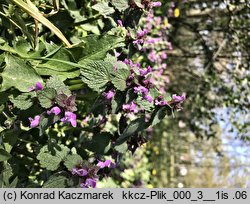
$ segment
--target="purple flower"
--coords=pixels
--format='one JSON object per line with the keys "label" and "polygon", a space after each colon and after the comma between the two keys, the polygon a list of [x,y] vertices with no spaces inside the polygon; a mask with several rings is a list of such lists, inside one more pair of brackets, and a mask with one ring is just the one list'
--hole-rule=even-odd
{"label": "purple flower", "polygon": [[34,91],[39,91],[43,89],[43,85],[39,82],[36,82],[35,86],[31,87],[28,89],[30,92],[36,90]]}
{"label": "purple flower", "polygon": [[143,44],[144,40],[142,39],[136,39],[138,40],[134,40],[133,43],[134,45],[139,44]]}
{"label": "purple flower", "polygon": [[166,59],[167,57],[167,53],[166,52],[162,52],[161,55],[161,56],[162,59]]}
{"label": "purple flower", "polygon": [[43,85],[39,82],[37,82],[35,88],[36,91],[41,90],[43,89]]}
{"label": "purple flower", "polygon": [[97,165],[98,166],[101,168],[110,167],[111,168],[115,168],[115,164],[112,162],[110,161],[112,160],[106,160],[105,162],[99,161]]}
{"label": "purple flower", "polygon": [[30,123],[30,127],[33,128],[39,125],[40,120],[40,116],[38,115],[34,117],[36,118],[32,119],[30,116],[29,119]]}
{"label": "purple flower", "polygon": [[185,99],[186,101],[186,96],[187,95],[183,94],[180,96],[179,96],[175,94],[172,96],[172,99],[169,103],[170,105],[173,104],[175,110],[176,109],[177,111],[182,110],[181,104],[182,104]]}
{"label": "purple flower", "polygon": [[115,93],[113,90],[110,90],[106,93],[105,91],[103,94],[104,97],[108,100],[110,100],[114,97]]}
{"label": "purple flower", "polygon": [[80,186],[83,188],[96,188],[96,180],[89,178],[87,179],[86,179],[85,183],[81,183]]}
{"label": "purple flower", "polygon": [[161,6],[161,2],[151,2],[151,6],[154,7],[160,7]]}
{"label": "purple flower", "polygon": [[163,96],[159,96],[155,101],[155,105],[163,106],[167,104],[167,103],[164,99],[163,101]]}
{"label": "purple flower", "polygon": [[50,115],[53,113],[56,115],[59,115],[61,112],[60,108],[56,106],[47,111],[47,114]]}
{"label": "purple flower", "polygon": [[147,95],[142,98],[146,100],[150,103],[152,103],[153,99],[150,95]]}
{"label": "purple flower", "polygon": [[141,76],[145,76],[146,75],[152,71],[152,69],[149,65],[147,69],[140,69],[139,71]]}
{"label": "purple flower", "polygon": [[123,27],[123,24],[121,20],[117,20],[117,24],[122,27]]}
{"label": "purple flower", "polygon": [[122,107],[123,110],[127,112],[137,113],[138,111],[136,108],[136,104],[133,102],[130,103],[132,104],[124,104]]}
{"label": "purple flower", "polygon": [[148,94],[148,89],[146,87],[140,86],[138,87],[134,87],[134,92],[137,93],[146,94],[144,95]]}
{"label": "purple flower", "polygon": [[65,117],[60,120],[64,123],[71,123],[72,126],[75,127],[77,126],[76,118],[76,114],[72,113],[73,112],[66,111],[65,113]]}
{"label": "purple flower", "polygon": [[73,168],[71,172],[74,176],[75,175],[82,176],[82,177],[87,175],[88,173],[88,171],[84,169]]}
{"label": "purple flower", "polygon": [[158,57],[154,51],[151,51],[148,56],[148,59],[152,62],[153,62],[157,61]]}
{"label": "purple flower", "polygon": [[141,31],[137,31],[137,38],[141,38],[145,36],[148,32],[148,31],[149,30],[145,29]]}
{"label": "purple flower", "polygon": [[144,76],[148,73],[147,70],[148,69],[140,69],[139,72],[140,72],[140,76]]}
{"label": "purple flower", "polygon": [[178,103],[182,102],[186,99],[186,95],[184,94],[183,94],[180,96],[179,96],[175,94],[171,97],[173,98],[174,102]]}
{"label": "purple flower", "polygon": [[134,78],[134,73],[131,73],[126,82],[126,85],[129,86],[130,86],[132,81]]}

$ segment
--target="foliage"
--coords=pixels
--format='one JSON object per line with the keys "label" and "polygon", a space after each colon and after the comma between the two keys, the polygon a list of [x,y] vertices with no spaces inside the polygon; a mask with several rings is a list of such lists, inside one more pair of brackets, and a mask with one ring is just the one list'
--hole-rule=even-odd
{"label": "foliage", "polygon": [[[152,25],[153,6],[160,6],[160,2],[116,1],[62,1],[59,7],[49,1],[42,1],[38,0],[34,2],[19,0],[1,0],[0,11],[1,18],[0,25],[0,74],[1,78],[0,95],[1,112],[0,117],[0,150],[2,186],[13,187],[95,187],[97,181],[108,175],[119,163],[124,153],[129,150],[134,153],[136,149],[148,140],[149,136],[146,131],[159,122],[167,115],[171,115],[176,110],[180,110],[182,104],[185,99],[185,95],[178,96],[167,93],[161,89],[164,83],[161,79],[161,84],[152,81],[158,71],[156,66],[150,66],[148,61],[141,61],[137,59],[143,48],[147,43],[147,33],[153,34],[152,28],[147,30],[139,24],[142,17],[147,16]],[[165,58],[163,52],[161,59]]]}

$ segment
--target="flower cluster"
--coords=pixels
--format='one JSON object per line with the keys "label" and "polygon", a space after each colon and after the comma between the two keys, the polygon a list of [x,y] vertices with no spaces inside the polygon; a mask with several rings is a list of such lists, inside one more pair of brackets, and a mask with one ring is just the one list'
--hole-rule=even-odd
{"label": "flower cluster", "polygon": [[96,185],[100,174],[101,174],[99,170],[106,168],[111,168],[109,169],[115,168],[116,165],[110,160],[107,160],[103,162],[101,161],[97,161],[99,162],[95,165],[92,164],[88,162],[83,162],[79,165],[75,167],[71,170],[72,175],[77,176],[80,178],[80,186],[83,188],[96,188]]}
{"label": "flower cluster", "polygon": [[[56,105],[46,111],[46,112],[48,116],[51,115],[60,116],[64,111],[64,117],[61,118],[60,121],[66,124],[69,123],[74,127],[78,126],[77,125],[77,121],[76,119],[77,117],[75,113],[72,112],[76,110],[75,105],[76,107],[75,100],[75,96],[69,96],[69,97],[63,94],[60,94],[59,100],[57,102],[58,105],[60,105],[60,107]],[[34,119],[30,117],[28,118],[30,122],[30,128],[34,128],[38,126],[40,122],[41,117],[40,115],[36,115],[34,118]],[[38,92],[43,90],[44,87],[43,86],[40,82],[37,82],[35,86],[30,88],[29,87],[29,91],[34,91]]]}

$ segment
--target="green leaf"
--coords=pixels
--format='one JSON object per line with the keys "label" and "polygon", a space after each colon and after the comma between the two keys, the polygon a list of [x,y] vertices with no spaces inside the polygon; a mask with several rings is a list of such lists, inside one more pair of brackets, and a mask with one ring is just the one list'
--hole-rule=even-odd
{"label": "green leaf", "polygon": [[102,132],[102,133],[95,135],[92,137],[90,142],[89,143],[88,148],[89,150],[94,152],[98,154],[104,154],[108,152],[111,147],[111,139],[112,135],[110,133],[106,132]]}
{"label": "green leaf", "polygon": [[64,94],[68,96],[71,95],[71,91],[70,91],[68,86],[67,86],[61,81],[59,77],[55,76],[53,76],[49,78],[46,83],[46,87],[49,88],[55,89],[57,93],[57,95],[62,94]]}
{"label": "green leaf", "polygon": [[38,67],[40,68],[44,68],[61,72],[67,72],[76,68],[68,63],[60,62],[60,60],[70,62],[74,60],[74,58],[72,54],[68,49],[62,48],[56,45],[49,45],[54,47],[51,48],[51,47],[48,49],[52,50],[52,54],[55,49],[56,52],[50,57],[46,57],[47,59],[51,59],[43,63],[39,64]]}
{"label": "green leaf", "polygon": [[6,103],[9,99],[8,96],[9,98],[10,93],[4,92],[0,92],[0,104],[2,104]]}
{"label": "green leaf", "polygon": [[61,144],[59,145],[55,144],[57,145],[50,146],[46,145],[43,147],[42,148],[37,156],[37,159],[40,161],[41,167],[47,168],[45,169],[49,170],[54,171],[58,168],[60,163],[64,160],[70,151],[69,148]]}
{"label": "green leaf", "polygon": [[95,10],[98,11],[101,15],[106,16],[111,14],[115,12],[115,10],[111,7],[108,5],[108,2],[102,1],[98,3],[91,7]]}
{"label": "green leaf", "polygon": [[51,88],[44,88],[44,89],[38,92],[38,99],[42,107],[46,108],[50,108],[52,105],[55,99],[57,94],[55,89]]}
{"label": "green leaf", "polygon": [[145,119],[143,116],[142,118],[138,118],[134,120],[130,123],[119,137],[116,142],[116,145],[119,145],[126,141],[127,139],[128,138],[145,129],[150,125],[146,122],[145,123]]}
{"label": "green leaf", "polygon": [[127,143],[123,142],[125,143],[119,144],[121,145],[116,145],[114,148],[115,150],[122,154],[124,154],[128,151],[128,147]]}
{"label": "green leaf", "polygon": [[80,69],[76,68],[78,69],[71,70],[69,71],[53,70],[45,67],[41,68],[37,67],[35,69],[39,75],[46,76],[53,76],[53,75],[58,77],[61,81],[63,81],[67,79],[70,79],[78,77],[80,74]]}
{"label": "green leaf", "polygon": [[0,186],[1,188],[5,187],[9,187],[10,183],[9,185],[9,180],[13,174],[12,169],[9,163],[5,162],[3,164],[3,170],[1,174],[0,175],[0,181],[1,185]]}
{"label": "green leaf", "polygon": [[25,110],[29,108],[33,105],[33,100],[32,100],[35,96],[36,95],[32,92],[28,93],[23,93],[17,96],[18,97],[10,96],[10,100],[14,105],[17,109],[18,108],[22,110]]}
{"label": "green leaf", "polygon": [[12,129],[7,129],[3,131],[0,134],[1,135],[3,139],[3,143],[6,151],[9,153],[10,153],[14,145],[16,144],[18,136],[20,132],[20,131]]}
{"label": "green leaf", "polygon": [[0,149],[0,162],[5,161],[11,158],[11,154],[10,154],[6,151],[4,149]]}
{"label": "green leaf", "polygon": [[103,61],[94,61],[89,63],[83,68],[81,68],[81,72],[82,78],[81,76],[82,81],[88,85],[89,87],[95,91],[100,92],[104,90],[105,89],[105,85],[110,81],[110,70],[114,69],[113,68],[113,65],[107,62]]}
{"label": "green leaf", "polygon": [[56,176],[58,175],[53,175],[49,177],[48,181],[45,182],[43,186],[43,188],[64,188],[66,187],[67,179],[65,176],[60,176],[62,175]]}
{"label": "green leaf", "polygon": [[16,188],[18,181],[18,177],[14,177],[16,178],[9,184],[8,188]]}
{"label": "green leaf", "polygon": [[126,64],[120,61],[117,62],[116,61],[114,66],[117,68],[117,71],[113,71],[113,74],[111,74],[111,80],[114,85],[118,90],[123,91],[127,88],[126,81],[130,74],[130,72]]}
{"label": "green leaf", "polygon": [[154,110],[156,111],[152,114],[152,118],[151,121],[152,119],[151,125],[154,126],[160,122],[164,119],[167,113],[167,107],[162,107],[158,110]]}
{"label": "green leaf", "polygon": [[115,7],[115,8],[121,12],[127,9],[128,7],[129,9],[129,0],[112,0],[111,2]]}
{"label": "green leaf", "polygon": [[1,92],[6,90],[12,87],[14,87],[20,91],[23,92],[28,92],[28,89],[36,84],[36,82],[43,82],[41,78],[31,66],[24,61],[17,57],[7,54],[6,53],[5,59],[6,65],[1,75],[3,79],[2,86],[0,90]]}
{"label": "green leaf", "polygon": [[85,46],[83,50],[82,48],[81,55],[82,56],[78,63],[81,65],[83,65],[87,63],[91,60],[100,60],[105,58],[108,51],[109,51],[118,47],[121,47],[125,45],[124,43],[125,39],[123,38],[112,35],[99,35],[101,36],[95,35],[90,35],[83,39],[85,43]]}
{"label": "green leaf", "polygon": [[14,47],[15,51],[17,52],[19,56],[26,57],[30,56],[29,55],[28,53],[31,49],[32,48],[29,42],[28,42],[23,38],[17,38],[19,39],[15,42]]}
{"label": "green leaf", "polygon": [[112,111],[113,114],[117,113],[121,107],[124,103],[125,99],[125,97],[123,93],[119,91],[117,91],[115,95],[112,99],[111,103]]}
{"label": "green leaf", "polygon": [[67,168],[70,172],[71,171],[73,167],[74,167],[79,164],[82,160],[82,157],[81,156],[77,154],[72,154],[74,155],[68,155],[65,160],[64,164]]}
{"label": "green leaf", "polygon": [[60,115],[57,115],[57,116],[53,114],[49,115],[48,115],[45,113],[43,113],[40,118],[40,122],[38,127],[39,129],[39,136],[42,136],[47,129],[53,124],[60,120]]}

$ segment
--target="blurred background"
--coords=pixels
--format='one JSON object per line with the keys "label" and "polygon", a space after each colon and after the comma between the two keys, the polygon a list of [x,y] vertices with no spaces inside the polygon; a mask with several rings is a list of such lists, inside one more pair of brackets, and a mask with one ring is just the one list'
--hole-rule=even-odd
{"label": "blurred background", "polygon": [[115,178],[108,178],[99,183],[99,187],[208,187],[250,187],[250,133],[249,129],[250,115],[249,111],[250,93],[249,83],[250,47],[250,2],[246,0],[180,0],[178,1],[162,1],[162,7],[155,11],[159,21],[168,27],[167,34],[168,41],[172,43],[173,50],[167,51],[168,58],[166,59],[167,67],[164,73],[169,78],[169,86],[164,89],[173,93],[187,93],[187,99],[183,106],[184,109],[176,114],[174,119],[168,120],[168,117],[152,131],[152,141],[138,148],[134,155],[127,153],[123,160],[119,170],[113,173]]}

